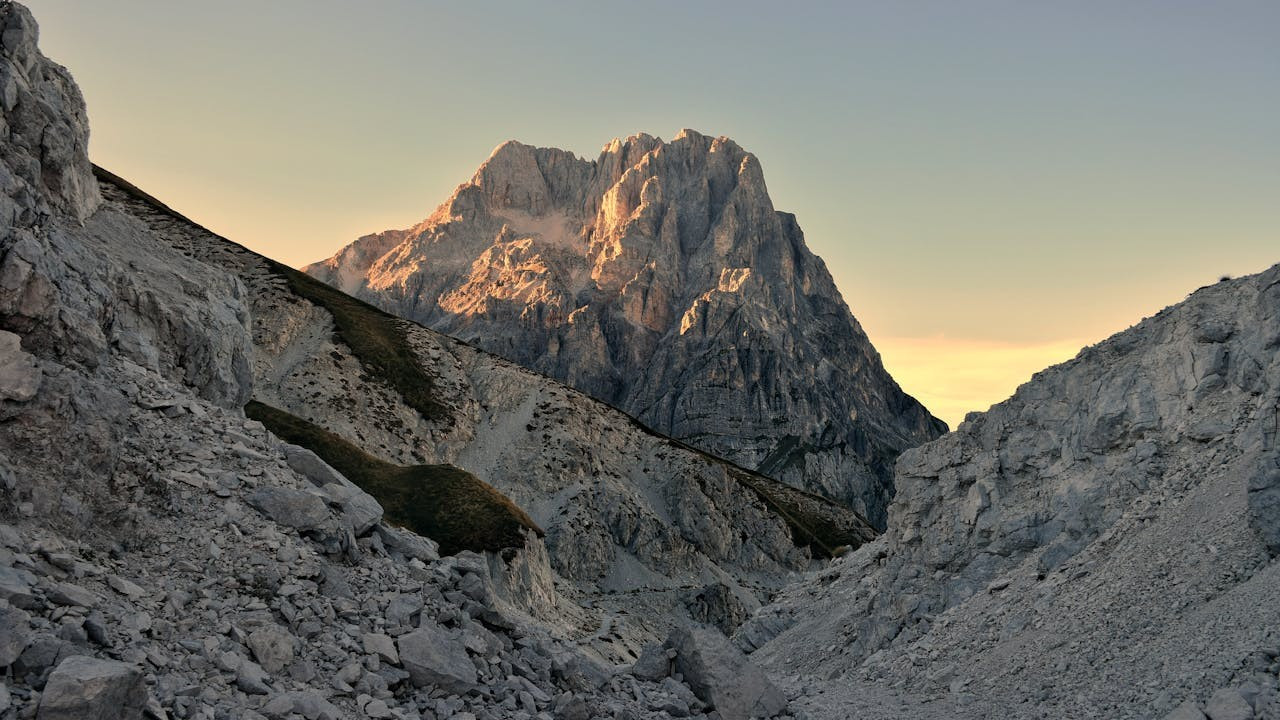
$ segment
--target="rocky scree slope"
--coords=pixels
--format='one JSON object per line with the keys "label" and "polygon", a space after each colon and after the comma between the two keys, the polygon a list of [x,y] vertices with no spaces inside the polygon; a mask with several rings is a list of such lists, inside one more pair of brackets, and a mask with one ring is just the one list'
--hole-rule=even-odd
{"label": "rocky scree slope", "polygon": [[1221,282],[1036,376],[1005,402],[967,419],[955,432],[903,455],[897,464],[898,490],[886,534],[807,582],[794,586],[739,630],[734,639],[756,659],[781,674],[830,677],[828,683],[811,683],[801,706],[817,717],[1005,717],[1148,718],[1178,709],[1178,718],[1280,717],[1276,691],[1280,649],[1280,465],[1280,265],[1254,276]]}
{"label": "rocky scree slope", "polygon": [[[522,548],[440,557],[435,543],[385,521],[382,505],[305,448],[286,444],[240,410],[255,392],[255,376],[273,366],[261,360],[250,326],[256,300],[243,280],[173,242],[124,204],[121,187],[96,181],[85,154],[88,132],[82,100],[67,72],[38,53],[36,24],[24,6],[0,4],[0,480],[0,718],[66,719],[213,718],[328,719],[679,717],[728,710],[752,698],[708,693],[699,678],[725,676],[718,663],[750,668],[721,638],[683,638],[674,654],[684,682],[650,666],[643,677],[602,662],[594,639],[575,636],[574,624],[601,619],[601,612],[569,605],[553,587],[543,544],[530,532]],[[786,527],[758,501],[742,501],[759,516],[759,538],[789,538]],[[804,557],[793,545],[783,559]]]}
{"label": "rocky scree slope", "polygon": [[900,451],[937,437],[947,429],[895,383],[838,292],[823,262],[809,251],[794,216],[773,210],[758,160],[726,137],[713,139],[685,129],[671,143],[643,134],[611,142],[593,162],[559,150],[506,142],[426,220],[413,228],[367,236],[305,271],[346,292],[560,380],[628,412],[650,427],[770,476],[840,501],[882,527],[893,488],[892,465]]}

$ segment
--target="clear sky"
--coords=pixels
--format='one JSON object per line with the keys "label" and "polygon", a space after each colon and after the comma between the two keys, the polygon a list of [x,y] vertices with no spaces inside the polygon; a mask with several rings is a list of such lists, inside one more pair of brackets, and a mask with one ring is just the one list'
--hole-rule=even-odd
{"label": "clear sky", "polygon": [[1280,1],[1205,0],[883,0],[879,2],[470,2],[293,0],[200,2],[172,0],[27,0],[42,26],[44,52],[72,69],[90,104],[92,158],[216,231],[291,265],[321,259],[363,233],[408,226],[424,218],[505,139],[566,148],[592,158],[610,138],[645,131],[670,139],[683,126],[733,138],[760,157],[776,208],[796,213],[813,250],[826,259],[843,294],[902,385],[948,422],[1004,398],[1031,373],[1164,307],[1221,275],[1254,273],[1280,260]]}

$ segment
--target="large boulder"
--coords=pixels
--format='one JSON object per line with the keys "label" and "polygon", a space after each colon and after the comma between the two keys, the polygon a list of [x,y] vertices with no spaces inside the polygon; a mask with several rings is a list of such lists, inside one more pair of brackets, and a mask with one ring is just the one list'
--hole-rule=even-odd
{"label": "large boulder", "polygon": [[119,662],[83,656],[72,656],[61,662],[50,675],[38,707],[37,720],[139,720],[148,701],[142,672],[136,667]]}
{"label": "large boulder", "polygon": [[256,491],[247,498],[249,504],[280,524],[303,531],[316,530],[327,524],[330,519],[330,514],[325,503],[319,496],[306,491],[280,487],[265,487]]}
{"label": "large boulder", "polygon": [[742,720],[772,717],[786,710],[788,705],[785,696],[765,675],[763,671],[755,665],[723,635],[713,629],[704,627],[685,627],[673,630],[666,642],[667,646],[675,651],[674,666],[698,698],[714,708],[724,720]]}
{"label": "large boulder", "polygon": [[339,509],[345,522],[358,537],[366,534],[382,519],[383,509],[379,502],[325,462],[311,450],[287,443],[283,448],[287,462],[292,469],[306,477],[318,488],[326,501]]}
{"label": "large boulder", "polygon": [[477,683],[477,676],[462,639],[440,627],[428,622],[422,628],[400,637],[397,642],[401,665],[409,672],[412,684],[416,687],[434,686],[453,694],[461,694],[474,688]]}
{"label": "large boulder", "polygon": [[278,673],[293,662],[296,645],[296,638],[285,629],[277,625],[269,625],[253,631],[247,638],[247,645],[262,668],[269,673]]}
{"label": "large boulder", "polygon": [[1210,720],[1251,720],[1254,716],[1253,708],[1237,689],[1223,688],[1215,692],[1206,703],[1205,713]]}
{"label": "large boulder", "polygon": [[7,667],[19,658],[27,646],[31,636],[30,616],[22,610],[8,605],[0,606],[0,667]]}

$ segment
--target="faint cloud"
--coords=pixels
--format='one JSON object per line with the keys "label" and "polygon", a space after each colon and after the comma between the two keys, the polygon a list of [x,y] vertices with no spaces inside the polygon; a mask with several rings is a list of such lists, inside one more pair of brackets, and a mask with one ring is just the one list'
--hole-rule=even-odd
{"label": "faint cloud", "polygon": [[990,406],[1006,399],[1036,372],[1074,357],[1089,341],[1081,339],[1067,339],[1044,342],[1015,343],[939,336],[927,337],[881,337],[874,340],[886,367],[901,386],[954,429],[969,411],[986,411]]}

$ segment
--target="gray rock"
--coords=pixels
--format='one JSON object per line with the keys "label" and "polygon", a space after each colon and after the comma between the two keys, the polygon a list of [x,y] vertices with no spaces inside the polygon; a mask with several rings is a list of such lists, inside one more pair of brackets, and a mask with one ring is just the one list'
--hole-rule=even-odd
{"label": "gray rock", "polygon": [[276,625],[268,625],[250,632],[246,643],[254,657],[264,670],[272,674],[278,673],[293,661],[296,644],[296,638],[286,630]]}
{"label": "gray rock", "polygon": [[392,627],[412,627],[416,616],[422,611],[424,605],[420,595],[403,593],[396,593],[389,601],[384,616],[388,624]]}
{"label": "gray rock", "polygon": [[651,643],[643,648],[631,669],[631,673],[642,680],[659,681],[670,674],[671,660],[668,656],[668,649],[661,644]]}
{"label": "gray rock", "polygon": [[785,711],[788,705],[785,695],[767,678],[762,670],[751,662],[719,632],[709,628],[692,627],[675,629],[666,641],[667,646],[675,650],[674,666],[698,698],[719,712],[723,720],[746,720],[750,718],[772,717]]}
{"label": "gray rock", "polygon": [[[1085,687],[1190,687],[1197,677],[1230,677],[1240,672],[1240,663],[1280,622],[1280,582],[1261,548],[1275,549],[1276,506],[1276,390],[1280,367],[1280,265],[1259,274],[1205,287],[1178,303],[1036,375],[1008,399],[970,417],[951,434],[900,455],[895,469],[896,494],[887,534],[782,593],[736,633],[756,663],[780,673],[808,672],[838,679],[887,678],[908,688],[934,682],[939,668],[980,668],[984,681],[966,690],[962,677],[946,678],[979,709],[1029,704],[1066,711]],[[1109,717],[1143,717],[1152,713],[1143,692],[1095,695],[1104,706],[1080,711]],[[1197,341],[1206,319],[1235,328],[1221,343]],[[1012,647],[1029,633],[1063,639],[1059,648]],[[1223,619],[1208,643],[1206,617]],[[998,578],[1010,580],[1004,591],[984,592]]]}
{"label": "gray rock", "polygon": [[235,684],[238,689],[250,695],[265,695],[271,692],[269,685],[270,674],[261,666],[257,663],[241,658],[235,670]]}
{"label": "gray rock", "polygon": [[387,550],[401,555],[407,559],[416,559],[428,563],[439,559],[438,544],[428,538],[424,538],[413,533],[384,524],[380,524],[375,527],[376,532]]}
{"label": "gray rock", "polygon": [[341,710],[314,691],[294,691],[275,696],[260,708],[261,713],[269,718],[286,718],[293,712],[309,720],[341,720],[345,717]]}
{"label": "gray rock", "polygon": [[16,676],[32,675],[39,676],[55,666],[60,661],[74,654],[82,654],[75,652],[73,646],[47,633],[38,633],[30,637],[24,650],[12,666]]}
{"label": "gray rock", "polygon": [[55,583],[47,589],[46,594],[49,600],[57,604],[67,606],[76,606],[90,608],[96,605],[100,598],[94,593],[73,583]]}
{"label": "gray rock", "polygon": [[400,660],[405,670],[409,672],[411,681],[415,687],[437,687],[449,693],[458,694],[466,692],[476,687],[477,677],[475,669],[460,638],[432,623],[427,623],[422,628],[402,636],[397,641]]}
{"label": "gray rock", "polygon": [[117,575],[111,574],[106,577],[107,584],[114,590],[132,599],[140,598],[147,595],[147,591],[131,581]]}
{"label": "gray rock", "polygon": [[378,655],[384,661],[394,665],[399,665],[399,657],[394,640],[390,636],[379,633],[365,633],[363,637],[363,646],[366,653]]}
{"label": "gray rock", "polygon": [[329,503],[339,508],[345,520],[357,536],[362,536],[381,520],[383,513],[382,507],[374,498],[354,484],[308,449],[286,443],[282,448],[290,467],[306,477],[319,489]]}
{"label": "gray rock", "polygon": [[331,519],[330,514],[323,500],[314,493],[283,487],[265,487],[257,490],[247,498],[248,503],[280,524],[303,531],[316,530],[326,525]]}
{"label": "gray rock", "polygon": [[30,621],[30,616],[22,610],[11,606],[0,606],[0,667],[7,667],[19,658],[27,646],[31,636]]}
{"label": "gray rock", "polygon": [[50,675],[44,689],[36,716],[38,720],[140,720],[147,703],[147,695],[141,671],[136,667],[118,662],[82,656],[74,656],[62,661]]}
{"label": "gray rock", "polygon": [[1242,696],[1238,690],[1230,688],[1222,688],[1213,693],[1206,703],[1205,713],[1210,720],[1251,720],[1254,716],[1254,710],[1248,701]]}
{"label": "gray rock", "polygon": [[41,383],[42,373],[34,357],[21,349],[21,337],[11,332],[0,330],[0,400],[27,401],[35,397]]}

